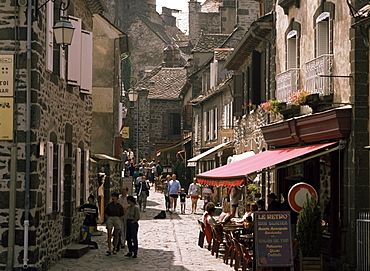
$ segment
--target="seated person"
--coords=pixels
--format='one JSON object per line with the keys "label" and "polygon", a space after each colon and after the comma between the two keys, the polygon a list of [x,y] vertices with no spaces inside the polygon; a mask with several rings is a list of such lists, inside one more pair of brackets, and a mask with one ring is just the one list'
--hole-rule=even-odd
{"label": "seated person", "polygon": [[242,218],[244,220],[249,216],[251,217],[252,216],[251,205],[251,203],[250,205],[249,203],[245,205],[245,213]]}
{"label": "seated person", "polygon": [[213,218],[216,208],[214,207],[210,207],[204,217],[205,233],[207,243],[210,245],[212,240],[212,230],[211,226],[214,227],[221,225]]}
{"label": "seated person", "polygon": [[250,216],[248,216],[245,220],[243,224],[244,224],[245,232],[246,234],[250,234],[253,233],[254,227],[254,222],[252,221],[252,217]]}
{"label": "seated person", "polygon": [[229,221],[230,221],[231,217],[231,214],[230,214],[226,212],[222,212],[218,218],[218,222],[221,223],[225,223]]}

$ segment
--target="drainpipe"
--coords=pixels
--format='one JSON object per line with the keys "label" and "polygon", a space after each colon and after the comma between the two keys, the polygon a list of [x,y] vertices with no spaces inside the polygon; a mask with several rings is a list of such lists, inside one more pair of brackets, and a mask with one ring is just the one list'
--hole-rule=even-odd
{"label": "drainpipe", "polygon": [[26,269],[28,268],[28,253],[29,219],[29,207],[30,171],[30,121],[31,113],[30,115],[31,107],[31,53],[31,49],[32,13],[32,1],[28,1],[27,16],[27,67],[26,90],[26,161],[25,184],[25,192],[24,227],[24,247],[23,268]]}

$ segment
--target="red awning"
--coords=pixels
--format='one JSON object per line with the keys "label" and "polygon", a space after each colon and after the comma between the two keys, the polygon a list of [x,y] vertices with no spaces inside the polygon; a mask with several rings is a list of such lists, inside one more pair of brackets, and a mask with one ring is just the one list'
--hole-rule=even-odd
{"label": "red awning", "polygon": [[318,144],[306,146],[292,147],[270,150],[259,153],[255,155],[236,162],[213,169],[197,175],[198,182],[202,184],[221,186],[231,186],[240,185],[245,181],[248,174],[270,167],[318,150],[334,145],[339,142],[332,142],[330,143]]}

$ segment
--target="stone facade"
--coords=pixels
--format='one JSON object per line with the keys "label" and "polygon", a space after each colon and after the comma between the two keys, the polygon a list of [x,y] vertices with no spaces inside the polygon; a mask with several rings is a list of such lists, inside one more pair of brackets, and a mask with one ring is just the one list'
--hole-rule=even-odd
{"label": "stone facade", "polygon": [[[67,85],[60,72],[60,46],[54,43],[53,72],[46,71],[46,9],[46,5],[38,11],[37,16],[32,16],[32,45],[30,67],[31,80],[27,82],[26,37],[27,22],[26,17],[27,7],[15,7],[10,1],[1,6],[0,47],[0,54],[14,54],[15,85],[14,90],[15,106],[14,141],[0,141],[0,164],[1,200],[0,209],[2,214],[0,231],[2,246],[0,250],[0,268],[28,266],[30,270],[46,270],[55,261],[61,257],[63,247],[71,243],[79,241],[82,222],[82,216],[76,208],[84,198],[76,194],[76,183],[77,175],[82,174],[83,185],[88,177],[88,169],[86,163],[76,160],[77,156],[86,161],[91,147],[92,99],[90,94],[81,93],[80,88]],[[97,11],[87,6],[85,2],[77,0],[67,11],[68,15],[81,18],[83,22],[83,30],[93,31],[92,12]],[[28,214],[29,209],[28,247],[24,247],[24,224]],[[28,130],[30,135],[30,154],[26,155]],[[50,172],[46,171],[52,156],[54,163]],[[24,249],[28,249],[28,259],[23,260]],[[13,217],[11,199],[16,198]],[[52,183],[47,188],[47,176],[52,177]],[[15,242],[15,247],[8,247],[13,237]],[[30,103],[25,98],[29,87]],[[56,6],[54,10],[55,19],[59,11]],[[30,120],[30,129],[27,128],[28,113]],[[57,172],[63,175],[57,179]],[[49,151],[53,145],[53,154]],[[29,186],[29,198],[26,192]],[[27,105],[31,107],[27,113]],[[15,186],[13,190],[8,188]]]}

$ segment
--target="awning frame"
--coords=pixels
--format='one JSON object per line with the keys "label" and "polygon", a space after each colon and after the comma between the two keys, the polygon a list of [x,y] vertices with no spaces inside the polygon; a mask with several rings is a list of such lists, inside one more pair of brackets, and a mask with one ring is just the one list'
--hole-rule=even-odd
{"label": "awning frame", "polygon": [[187,159],[187,163],[196,163],[200,160],[210,156],[217,152],[219,152],[230,147],[233,143],[232,141],[228,141],[220,144],[202,153],[195,156],[188,160]]}
{"label": "awning frame", "polygon": [[[248,173],[248,174],[244,175],[225,177],[218,177],[196,176],[198,180],[201,184],[203,180],[206,184],[218,186],[229,186],[242,185],[247,179],[248,175],[255,173],[259,174],[262,173],[280,169],[295,165],[303,162],[317,157],[337,150],[341,150],[345,148],[347,144],[347,140],[340,140],[338,145],[328,150],[323,151],[298,160],[293,162],[288,163],[284,162],[286,164],[279,166],[273,165],[267,168],[263,168],[263,169]],[[224,185],[217,184],[217,182],[223,183]],[[287,161],[289,161],[296,158],[291,159]],[[298,158],[300,157],[295,157]]]}

